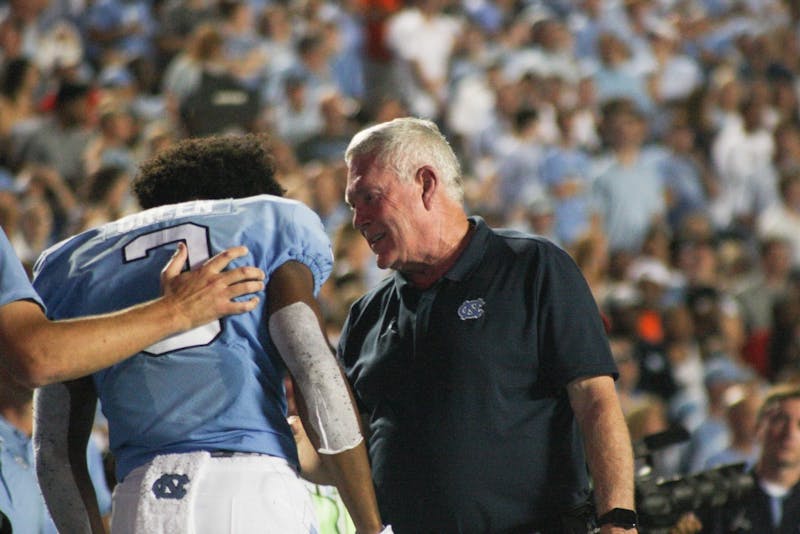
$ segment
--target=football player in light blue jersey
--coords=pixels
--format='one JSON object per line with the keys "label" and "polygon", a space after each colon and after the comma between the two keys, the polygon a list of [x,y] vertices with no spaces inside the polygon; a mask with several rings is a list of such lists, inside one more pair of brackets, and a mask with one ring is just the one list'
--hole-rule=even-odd
{"label": "football player in light blue jersey", "polygon": [[[166,295],[131,309],[105,316],[54,322],[45,317],[43,302],[35,291],[4,232],[0,228],[0,532],[47,532],[48,521],[33,465],[33,444],[31,437],[33,422],[33,388],[45,383],[78,377],[112,364],[171,334],[203,324],[224,314],[247,311],[256,306],[258,299],[237,303],[230,299],[263,288],[263,270],[252,267],[220,272],[232,259],[245,253],[244,247],[229,249],[199,270],[179,274],[186,259],[186,248],[181,246],[163,272],[162,281]],[[100,457],[95,448],[93,459]]]}
{"label": "football player in light blue jersey", "polygon": [[249,255],[240,259],[260,267],[267,274],[266,301],[249,313],[218,320],[151,345],[136,356],[82,380],[43,388],[37,395],[36,413],[37,467],[48,505],[59,529],[66,532],[99,531],[98,517],[87,492],[85,468],[75,451],[83,450],[96,397],[107,418],[119,484],[114,492],[112,533],[173,532],[315,532],[316,522],[308,495],[298,478],[298,462],[294,439],[286,419],[286,399],[282,381],[288,367],[301,392],[301,412],[360,532],[373,533],[382,530],[364,446],[348,389],[321,332],[316,295],[332,267],[330,244],[317,215],[301,203],[281,198],[282,190],[273,177],[272,160],[261,138],[251,136],[188,139],[145,164],[134,188],[144,211],[80,234],[47,250],[36,263],[34,284],[54,318],[105,311],[112,306],[129,305],[151,298],[158,291],[158,267],[176,242],[185,243],[192,270],[217,252],[237,242],[247,247]]}

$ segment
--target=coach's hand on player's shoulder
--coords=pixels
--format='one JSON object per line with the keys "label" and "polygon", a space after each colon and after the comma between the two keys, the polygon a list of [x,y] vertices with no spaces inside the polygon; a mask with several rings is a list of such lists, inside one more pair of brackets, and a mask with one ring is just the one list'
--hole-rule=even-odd
{"label": "coach's hand on player's shoulder", "polygon": [[246,266],[224,271],[231,261],[247,254],[249,250],[243,246],[229,248],[206,261],[203,265],[190,271],[182,272],[188,257],[187,247],[183,243],[179,243],[176,252],[161,272],[161,284],[165,302],[172,306],[178,317],[185,319],[185,330],[197,327],[226,315],[243,313],[253,310],[261,300],[256,295],[246,300],[234,301],[234,298],[264,290],[265,273],[257,267]]}

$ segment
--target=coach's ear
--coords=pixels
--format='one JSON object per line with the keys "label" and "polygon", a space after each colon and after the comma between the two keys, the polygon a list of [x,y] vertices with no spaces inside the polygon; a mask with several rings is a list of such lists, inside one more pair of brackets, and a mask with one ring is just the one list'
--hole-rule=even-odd
{"label": "coach's ear", "polygon": [[431,210],[433,206],[433,199],[437,189],[440,185],[438,176],[433,168],[428,165],[418,168],[415,178],[416,182],[419,184],[421,192],[421,199],[426,209]]}

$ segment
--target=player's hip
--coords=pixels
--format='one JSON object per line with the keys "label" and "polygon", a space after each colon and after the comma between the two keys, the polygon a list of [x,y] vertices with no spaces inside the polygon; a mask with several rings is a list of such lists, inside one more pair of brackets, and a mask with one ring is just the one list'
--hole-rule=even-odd
{"label": "player's hip", "polygon": [[312,502],[296,471],[285,459],[267,455],[231,452],[213,453],[204,452],[164,455],[134,470],[114,489],[112,519],[112,534],[132,534],[140,532],[173,532],[191,534],[234,534],[256,532],[271,532],[307,534],[317,528]]}

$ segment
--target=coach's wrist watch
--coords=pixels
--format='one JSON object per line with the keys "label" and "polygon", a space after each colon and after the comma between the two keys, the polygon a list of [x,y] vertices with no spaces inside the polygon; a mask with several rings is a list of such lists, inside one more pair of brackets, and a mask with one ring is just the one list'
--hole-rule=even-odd
{"label": "coach's wrist watch", "polygon": [[629,509],[619,508],[614,508],[598,517],[597,522],[597,526],[610,525],[621,528],[628,529],[635,529],[638,525],[638,517],[635,511]]}

